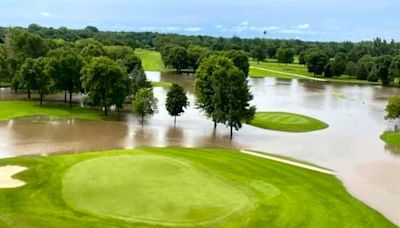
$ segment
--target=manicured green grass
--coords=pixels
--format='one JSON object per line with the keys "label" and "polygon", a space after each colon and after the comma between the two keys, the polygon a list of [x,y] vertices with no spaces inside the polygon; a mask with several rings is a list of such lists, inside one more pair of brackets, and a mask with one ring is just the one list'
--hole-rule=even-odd
{"label": "manicured green grass", "polygon": [[364,80],[358,80],[353,77],[350,77],[346,75],[343,75],[338,78],[326,78],[318,75],[314,77],[312,73],[309,73],[307,69],[304,65],[294,64],[280,64],[272,62],[262,62],[258,63],[255,61],[250,61],[251,68],[249,75],[254,78],[265,77],[272,77],[288,79],[297,79],[307,77],[311,80],[320,79],[330,82],[338,82],[345,83],[360,84],[379,85],[382,83],[378,82],[371,82]]}
{"label": "manicured green grass", "polygon": [[152,81],[151,83],[153,87],[164,87],[168,88],[172,86],[172,83],[170,82],[162,82],[164,81],[160,82],[156,82]]}
{"label": "manicured green grass", "polygon": [[142,61],[142,64],[145,71],[159,71],[164,72],[169,70],[165,67],[163,62],[161,58],[161,54],[158,52],[150,50],[141,49],[137,49],[136,48],[135,53]]}
{"label": "manicured green grass", "polygon": [[384,132],[380,137],[386,144],[394,146],[400,147],[400,132]]}
{"label": "manicured green grass", "polygon": [[147,148],[140,149],[42,157],[36,156],[20,157],[0,160],[0,166],[9,165],[21,165],[29,168],[15,177],[27,182],[26,186],[14,189],[0,189],[0,227],[158,227],[162,225],[176,226],[228,227],[396,227],[380,214],[352,197],[335,177],[328,175],[224,149]]}
{"label": "manicured green grass", "polygon": [[32,116],[46,116],[64,118],[69,118],[89,120],[101,120],[103,117],[102,113],[92,109],[87,108],[75,107],[74,106],[71,110],[67,104],[58,104],[54,103],[44,104],[41,107],[37,101],[24,101],[8,100],[6,101],[0,101],[0,121],[9,120],[14,118]]}
{"label": "manicured green grass", "polygon": [[249,123],[254,126],[266,129],[273,130],[289,132],[308,132],[312,131],[321,130],[327,128],[329,125],[319,120],[309,117],[302,115],[292,113],[278,112],[257,112],[254,119]]}

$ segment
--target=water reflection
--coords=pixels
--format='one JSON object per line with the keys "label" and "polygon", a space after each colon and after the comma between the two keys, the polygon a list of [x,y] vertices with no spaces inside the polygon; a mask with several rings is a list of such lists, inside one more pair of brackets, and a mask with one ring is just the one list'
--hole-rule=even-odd
{"label": "water reflection", "polygon": [[[155,116],[147,118],[143,127],[140,122],[140,118],[127,112],[119,122],[99,122],[68,120],[58,120],[39,117],[17,119],[12,121],[0,122],[0,156],[12,156],[26,154],[91,151],[95,150],[149,146],[218,147],[255,149],[292,157],[321,165],[339,171],[341,179],[350,191],[363,201],[380,211],[393,220],[400,224],[400,191],[398,187],[393,187],[394,183],[399,183],[398,172],[400,165],[399,151],[386,145],[378,137],[391,125],[383,119],[386,101],[389,97],[398,94],[399,89],[374,86],[363,86],[327,83],[299,80],[284,80],[272,78],[253,79],[249,80],[255,98],[252,102],[259,111],[280,111],[293,112],[312,116],[325,121],[331,126],[326,130],[302,134],[285,133],[265,130],[246,125],[240,132],[235,133],[233,142],[229,142],[229,128],[219,125],[217,131],[213,131],[213,123],[205,118],[194,106],[195,98],[193,92],[194,75],[161,74],[156,72],[147,72],[148,78],[154,81],[174,82],[184,86],[188,94],[191,107],[178,119],[176,127],[164,107],[167,88],[155,88],[154,92],[159,101],[158,105],[160,110]],[[10,91],[1,91],[1,99],[20,98],[24,94],[14,94]],[[49,96],[49,99],[63,100],[63,94]],[[85,96],[76,96],[76,101],[84,101]],[[379,174],[379,178],[370,176],[375,172]]]}

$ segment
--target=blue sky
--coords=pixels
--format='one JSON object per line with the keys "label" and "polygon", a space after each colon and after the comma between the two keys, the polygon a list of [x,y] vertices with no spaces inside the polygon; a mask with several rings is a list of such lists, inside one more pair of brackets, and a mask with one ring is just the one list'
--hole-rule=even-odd
{"label": "blue sky", "polygon": [[82,28],[88,25],[93,25],[103,30],[146,31],[171,32],[185,34],[199,34],[219,36],[263,37],[262,31],[266,29],[270,38],[299,38],[305,40],[341,41],[346,40],[356,41],[363,40],[369,40],[375,37],[400,40],[400,0],[394,0],[156,0],[23,0],[0,0],[0,26],[26,26],[32,23],[55,27],[66,26],[72,28]]}

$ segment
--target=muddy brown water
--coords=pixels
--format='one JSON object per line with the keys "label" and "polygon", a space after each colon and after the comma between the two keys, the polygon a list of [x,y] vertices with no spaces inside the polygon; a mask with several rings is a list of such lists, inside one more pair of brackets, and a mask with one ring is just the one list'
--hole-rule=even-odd
{"label": "muddy brown water", "polygon": [[[175,82],[184,86],[188,93],[191,106],[177,121],[176,127],[164,107],[167,88],[154,88],[155,93],[159,101],[159,112],[154,116],[147,119],[144,126],[141,125],[138,117],[129,113],[122,114],[121,121],[96,121],[63,120],[44,117],[20,118],[8,121],[0,122],[0,157],[6,157],[31,154],[41,154],[90,151],[121,148],[130,148],[146,146],[221,147],[258,150],[287,156],[313,163],[338,171],[339,177],[351,194],[382,213],[397,224],[400,224],[400,149],[385,145],[379,138],[380,134],[386,130],[393,128],[395,124],[384,120],[384,110],[388,97],[400,94],[400,89],[375,86],[348,85],[298,80],[283,80],[271,78],[250,79],[255,104],[259,111],[281,111],[299,113],[321,119],[330,125],[329,129],[308,133],[287,133],[265,130],[246,125],[240,131],[235,133],[233,142],[229,142],[229,129],[219,124],[217,131],[213,131],[213,123],[205,118],[199,111],[194,108],[193,75],[161,74],[157,72],[147,72],[148,77],[154,81],[162,81]],[[24,95],[15,95],[11,91],[2,89],[0,99],[20,98]],[[49,99],[63,99],[63,94],[50,96]],[[76,96],[76,102],[84,102],[84,97]]]}

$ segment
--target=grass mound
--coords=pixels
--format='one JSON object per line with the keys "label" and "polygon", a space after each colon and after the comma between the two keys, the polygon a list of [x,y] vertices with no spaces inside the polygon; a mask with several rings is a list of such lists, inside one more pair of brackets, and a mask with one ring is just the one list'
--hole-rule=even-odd
{"label": "grass mound", "polygon": [[278,112],[257,112],[254,119],[249,123],[254,126],[266,129],[273,130],[289,132],[309,132],[319,130],[326,129],[329,125],[319,120],[309,117],[302,115],[292,113]]}
{"label": "grass mound", "polygon": [[88,108],[74,107],[70,110],[68,105],[60,104],[48,104],[40,105],[36,102],[28,101],[14,101],[0,101],[0,121],[8,120],[20,117],[35,116],[46,116],[64,118],[71,118],[89,120],[100,120],[103,118],[101,113],[94,110]]}
{"label": "grass mound", "polygon": [[46,157],[34,156],[20,157],[0,160],[0,166],[11,165],[25,166],[29,169],[14,177],[26,182],[25,186],[15,189],[0,189],[0,227],[159,227],[164,225],[183,227],[317,227],[330,227],[396,227],[378,213],[352,197],[335,177],[328,175],[224,149],[149,148],[140,149],[51,156]]}
{"label": "grass mound", "polygon": [[400,147],[400,132],[384,132],[380,137],[386,144],[398,147]]}
{"label": "grass mound", "polygon": [[142,49],[137,49],[136,48],[135,53],[142,61],[142,64],[145,71],[166,71],[166,69],[163,62],[161,58],[161,54],[158,52],[150,50]]}

